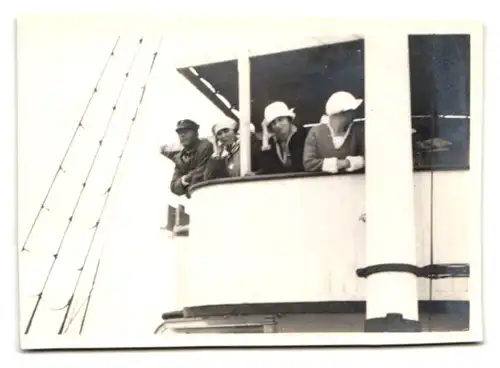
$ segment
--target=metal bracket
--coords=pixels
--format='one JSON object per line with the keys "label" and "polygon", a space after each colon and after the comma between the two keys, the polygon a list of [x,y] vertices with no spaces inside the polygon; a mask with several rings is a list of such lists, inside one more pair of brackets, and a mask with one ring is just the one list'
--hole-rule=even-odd
{"label": "metal bracket", "polygon": [[465,278],[470,277],[470,264],[433,264],[421,267],[422,277],[426,277],[431,279],[454,278]]}
{"label": "metal bracket", "polygon": [[356,271],[357,277],[366,278],[373,274],[387,272],[400,272],[411,273],[420,278],[438,279],[454,277],[469,277],[470,269],[469,264],[433,264],[420,267],[415,265],[398,263],[390,263],[386,264],[373,265],[357,269]]}
{"label": "metal bracket", "polygon": [[181,333],[197,333],[195,332],[214,333],[258,332],[265,333],[272,333],[276,332],[276,321],[275,316],[236,316],[214,317],[205,317],[191,318],[179,317],[174,315],[168,316],[163,314],[164,321],[156,330],[155,334],[160,334],[168,332]]}

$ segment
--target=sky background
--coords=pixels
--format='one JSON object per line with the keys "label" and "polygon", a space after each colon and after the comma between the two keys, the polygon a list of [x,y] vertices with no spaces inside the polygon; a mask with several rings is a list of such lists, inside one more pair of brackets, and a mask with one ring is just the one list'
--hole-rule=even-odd
{"label": "sky background", "polygon": [[[68,332],[77,332],[91,286],[97,262],[101,257],[101,265],[86,321],[84,334],[151,333],[161,320],[161,313],[176,308],[173,298],[173,245],[161,228],[165,223],[167,203],[176,203],[168,188],[173,165],[159,154],[159,145],[177,140],[174,130],[176,120],[189,117],[201,123],[201,134],[208,134],[211,124],[224,116],[211,103],[175,71],[171,57],[172,43],[167,39],[163,39],[136,122],[85,267],[82,271],[70,316],[79,311]],[[53,186],[46,203],[49,210],[42,211],[26,245],[30,251],[20,253],[21,330],[23,331],[42,287],[73,210],[107,125],[108,130],[48,281],[30,333],[57,333],[65,312],[64,307],[73,291],[94,231],[93,227],[99,216],[142,91],[153,56],[161,40],[160,35],[146,36],[138,49],[141,33],[122,35],[82,122],[84,128],[80,129]],[[65,25],[63,33],[60,28],[40,25],[19,31],[19,243],[21,248],[32,224],[117,38],[118,34],[96,34],[91,27]],[[122,88],[116,111],[112,115],[112,107],[117,99]],[[131,66],[130,74],[122,89],[125,74]]]}

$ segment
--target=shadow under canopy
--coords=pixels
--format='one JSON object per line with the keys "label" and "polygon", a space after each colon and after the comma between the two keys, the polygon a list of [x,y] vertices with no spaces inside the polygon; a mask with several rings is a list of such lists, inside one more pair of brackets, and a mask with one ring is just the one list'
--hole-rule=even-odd
{"label": "shadow under canopy", "polygon": [[[412,126],[417,131],[414,137],[415,166],[432,168],[444,165],[449,168],[467,169],[469,164],[470,65],[470,35],[411,35],[409,41]],[[331,93],[344,90],[348,91],[358,98],[364,98],[365,83],[364,66],[364,40],[360,40],[331,44],[251,57],[251,119],[257,133],[261,130],[261,123],[265,107],[273,101],[280,100],[295,108],[297,125],[317,124],[324,111],[324,106]],[[177,69],[186,78],[227,116],[239,120],[233,110],[238,110],[239,103],[238,88],[238,70],[237,59]],[[444,147],[429,147],[422,143],[439,137],[449,143]],[[365,115],[363,103],[356,116],[362,125]],[[226,105],[216,94],[223,96],[230,106]],[[212,86],[213,90],[204,83],[202,79]],[[450,114],[455,118],[449,119]]]}

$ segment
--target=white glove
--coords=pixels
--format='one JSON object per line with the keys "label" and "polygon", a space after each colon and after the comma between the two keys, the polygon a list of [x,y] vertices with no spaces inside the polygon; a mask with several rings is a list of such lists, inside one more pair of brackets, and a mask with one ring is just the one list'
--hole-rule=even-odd
{"label": "white glove", "polygon": [[337,168],[338,159],[335,157],[331,157],[333,158],[327,158],[323,160],[322,169],[323,172],[337,173],[338,171],[338,166]]}
{"label": "white glove", "polygon": [[350,172],[355,171],[364,167],[364,158],[361,156],[347,156],[346,159],[347,160],[349,161],[350,165],[346,170],[346,171]]}

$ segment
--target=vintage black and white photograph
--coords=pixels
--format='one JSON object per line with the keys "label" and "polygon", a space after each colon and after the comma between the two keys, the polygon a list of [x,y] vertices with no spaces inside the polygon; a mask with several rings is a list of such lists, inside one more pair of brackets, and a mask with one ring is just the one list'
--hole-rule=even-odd
{"label": "vintage black and white photograph", "polygon": [[481,289],[481,219],[483,38],[481,24],[434,22],[370,22],[304,18],[291,31],[284,20],[204,20],[53,15],[27,15],[18,19],[17,37],[18,99],[18,208],[19,331],[22,349],[188,346],[377,345],[477,342],[483,339]]}

